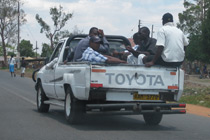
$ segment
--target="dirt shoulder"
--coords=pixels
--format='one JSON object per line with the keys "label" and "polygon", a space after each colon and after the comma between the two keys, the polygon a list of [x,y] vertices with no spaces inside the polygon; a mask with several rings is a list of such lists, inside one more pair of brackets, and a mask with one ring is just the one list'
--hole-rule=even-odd
{"label": "dirt shoulder", "polygon": [[208,117],[210,118],[210,108],[200,106],[196,105],[188,104],[187,103],[186,108],[187,113],[193,114],[201,116]]}

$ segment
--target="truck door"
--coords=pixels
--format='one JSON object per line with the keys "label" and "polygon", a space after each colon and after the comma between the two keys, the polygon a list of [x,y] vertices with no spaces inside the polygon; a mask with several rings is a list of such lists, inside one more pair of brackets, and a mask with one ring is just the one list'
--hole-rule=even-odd
{"label": "truck door", "polygon": [[[56,63],[50,68],[45,70],[45,74],[43,76],[43,80],[44,78],[42,85],[43,83],[43,89],[44,87],[45,95],[46,93],[48,97],[57,98],[57,96],[55,90],[55,70],[58,64],[58,62]],[[59,57],[60,51],[62,47],[63,43],[64,42],[60,42],[55,49],[50,59],[49,63],[54,60],[54,59]]]}

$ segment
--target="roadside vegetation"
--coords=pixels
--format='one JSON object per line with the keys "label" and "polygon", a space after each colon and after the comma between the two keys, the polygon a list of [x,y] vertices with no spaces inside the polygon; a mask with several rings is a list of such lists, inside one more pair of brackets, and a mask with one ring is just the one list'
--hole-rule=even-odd
{"label": "roadside vegetation", "polygon": [[[200,84],[196,84],[188,82],[185,82],[185,85],[183,94],[179,102],[190,104],[198,105],[206,107],[209,107],[210,109],[210,87],[204,86],[203,86]],[[210,84],[210,79],[201,79],[197,78],[196,81],[200,82],[204,82],[204,80],[209,82]]]}

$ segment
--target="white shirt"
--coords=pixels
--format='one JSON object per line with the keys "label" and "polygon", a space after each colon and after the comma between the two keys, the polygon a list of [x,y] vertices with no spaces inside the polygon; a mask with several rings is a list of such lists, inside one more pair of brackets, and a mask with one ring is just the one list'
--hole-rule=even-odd
{"label": "white shirt", "polygon": [[9,59],[9,64],[12,65],[16,64],[15,58],[14,57]]}
{"label": "white shirt", "polygon": [[[136,45],[132,47],[135,51],[136,51],[139,46],[140,45]],[[130,52],[127,50],[123,51],[126,52]]]}
{"label": "white shirt", "polygon": [[184,60],[185,55],[184,46],[186,46],[188,45],[188,41],[181,30],[174,26],[173,22],[169,22],[164,25],[164,26],[160,28],[157,34],[157,41],[156,46],[163,46],[164,48],[164,49],[161,55],[162,59],[166,62],[180,62]]}

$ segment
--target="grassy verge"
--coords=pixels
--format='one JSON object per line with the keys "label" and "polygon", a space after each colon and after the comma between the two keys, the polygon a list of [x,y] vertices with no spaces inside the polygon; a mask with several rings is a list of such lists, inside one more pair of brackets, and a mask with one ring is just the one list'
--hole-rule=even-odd
{"label": "grassy verge", "polygon": [[183,102],[184,103],[198,105],[208,107],[210,108],[210,88],[205,86],[193,84],[191,83],[185,83],[185,87],[184,90],[183,95],[180,100],[179,102]]}

